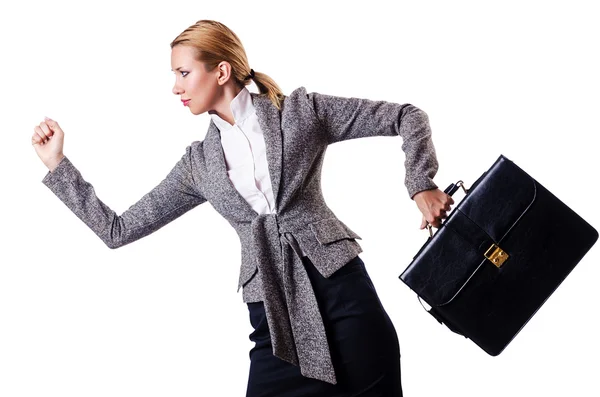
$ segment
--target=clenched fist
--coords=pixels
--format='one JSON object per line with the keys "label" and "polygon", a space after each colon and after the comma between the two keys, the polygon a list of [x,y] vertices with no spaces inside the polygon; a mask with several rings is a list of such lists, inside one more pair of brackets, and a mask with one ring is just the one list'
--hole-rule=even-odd
{"label": "clenched fist", "polygon": [[447,218],[447,211],[450,211],[451,207],[454,202],[453,198],[449,195],[437,188],[419,192],[413,198],[419,209],[422,212],[423,216],[420,229],[424,229],[429,223],[433,227],[440,228],[442,224],[442,219]]}
{"label": "clenched fist", "polygon": [[32,143],[39,157],[48,168],[52,172],[64,157],[63,151],[64,133],[56,121],[46,117],[44,121],[34,128],[34,133],[32,137]]}

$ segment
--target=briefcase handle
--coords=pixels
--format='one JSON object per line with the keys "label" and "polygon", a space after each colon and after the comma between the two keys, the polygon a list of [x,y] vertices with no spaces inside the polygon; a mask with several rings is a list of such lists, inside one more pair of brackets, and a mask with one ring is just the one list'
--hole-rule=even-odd
{"label": "briefcase handle", "polygon": [[[460,186],[466,194],[468,194],[469,190],[464,187],[464,183],[461,179],[455,183],[452,183],[443,191],[447,194],[451,196],[457,191]],[[427,222],[426,226],[429,231],[430,238],[431,237],[433,237],[432,226],[431,224],[426,221]]]}

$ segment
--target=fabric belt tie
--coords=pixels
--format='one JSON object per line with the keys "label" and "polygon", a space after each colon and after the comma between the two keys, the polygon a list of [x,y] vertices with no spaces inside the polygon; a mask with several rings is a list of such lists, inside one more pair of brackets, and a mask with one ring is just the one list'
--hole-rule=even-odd
{"label": "fabric belt tie", "polygon": [[276,214],[259,214],[252,222],[251,227],[254,255],[257,261],[258,275],[262,284],[265,312],[272,343],[274,356],[300,367],[301,375],[334,384],[337,382],[331,358],[323,321],[313,289],[300,255],[293,250],[285,234],[280,232]]}

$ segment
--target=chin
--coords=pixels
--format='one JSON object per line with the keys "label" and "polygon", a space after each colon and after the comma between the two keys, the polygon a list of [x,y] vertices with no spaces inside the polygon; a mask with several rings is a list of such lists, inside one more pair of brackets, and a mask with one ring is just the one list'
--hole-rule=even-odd
{"label": "chin", "polygon": [[192,107],[194,108],[190,108],[191,113],[195,115],[199,115],[204,113],[208,110],[202,107]]}

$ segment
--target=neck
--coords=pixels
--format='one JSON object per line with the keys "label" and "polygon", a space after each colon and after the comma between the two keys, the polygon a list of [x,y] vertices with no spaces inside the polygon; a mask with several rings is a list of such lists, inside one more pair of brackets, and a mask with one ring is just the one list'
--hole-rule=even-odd
{"label": "neck", "polygon": [[223,87],[223,94],[221,99],[214,109],[209,111],[210,114],[215,113],[221,118],[229,123],[229,124],[234,125],[235,121],[232,113],[230,104],[235,97],[240,93],[243,88],[236,85],[227,85]]}

